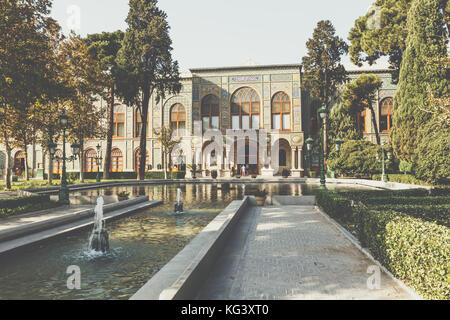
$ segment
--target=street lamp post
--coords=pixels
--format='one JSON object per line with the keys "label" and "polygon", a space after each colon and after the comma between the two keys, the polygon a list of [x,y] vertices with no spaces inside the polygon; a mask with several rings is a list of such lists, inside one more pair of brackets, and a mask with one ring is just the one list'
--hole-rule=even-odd
{"label": "street lamp post", "polygon": [[322,141],[320,141],[321,149],[319,153],[320,157],[320,184],[321,188],[325,188],[326,183],[325,174],[325,163],[324,165],[325,158],[325,154],[326,150],[324,149],[325,142],[324,144],[326,132],[325,131],[325,126],[327,115],[327,110],[325,105],[323,105],[318,111],[320,118],[322,121],[322,131],[323,139],[319,139]]}
{"label": "street lamp post", "polygon": [[339,155],[341,149],[341,145],[345,142],[341,139],[340,138],[339,136],[335,141],[336,146],[336,150]]}
{"label": "street lamp post", "polygon": [[[69,159],[66,155],[66,130],[68,126],[69,122],[69,118],[66,114],[64,109],[63,112],[59,117],[60,125],[63,130],[63,153],[62,158],[55,156],[56,150],[56,144],[52,142],[49,144],[50,158],[55,159],[62,160],[63,164],[61,178],[61,184],[58,196],[60,204],[70,205],[69,196],[69,191],[67,181],[66,165],[66,161],[72,162],[76,160],[79,154],[80,145],[76,142],[71,145],[73,155]],[[53,174],[50,171],[49,174]]]}
{"label": "street lamp post", "polygon": [[381,161],[379,158],[378,152],[376,156],[378,161],[381,162],[382,166],[382,174],[381,178],[382,182],[386,182],[385,165],[385,164],[390,162],[391,156],[389,152],[387,154],[387,158],[385,161],[385,150],[384,148],[385,144],[384,141],[381,145]]}
{"label": "street lamp post", "polygon": [[310,137],[304,142],[306,142],[307,148],[309,155],[309,170],[311,173],[312,169],[312,146],[314,142],[314,140]]}
{"label": "street lamp post", "polygon": [[101,152],[101,146],[99,143],[96,147],[97,151],[97,155],[95,159],[96,159],[97,168],[97,172],[96,181],[97,183],[101,182],[100,171],[100,167],[102,164],[102,160],[103,160]]}

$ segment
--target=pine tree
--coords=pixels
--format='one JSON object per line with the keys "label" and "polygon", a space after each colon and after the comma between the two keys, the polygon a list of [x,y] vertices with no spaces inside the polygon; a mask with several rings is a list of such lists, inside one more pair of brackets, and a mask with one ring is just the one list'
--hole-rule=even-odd
{"label": "pine tree", "polygon": [[127,105],[136,107],[141,117],[142,126],[140,138],[140,153],[141,151],[138,179],[143,180],[145,171],[147,132],[147,121],[150,97],[155,94],[157,102],[167,94],[178,93],[181,89],[180,79],[177,61],[173,61],[171,54],[172,48],[172,42],[169,35],[169,27],[166,13],[158,8],[156,0],[130,0],[130,10],[126,20],[128,27],[116,61],[120,69],[120,74],[118,84],[118,91]]}
{"label": "pine tree", "polygon": [[408,14],[408,31],[407,46],[403,56],[400,73],[399,88],[396,93],[394,101],[393,126],[391,133],[391,140],[395,155],[400,159],[413,163],[413,156],[420,140],[420,129],[426,126],[433,115],[423,110],[429,103],[428,92],[430,88],[434,95],[439,97],[448,95],[448,70],[432,62],[436,59],[442,59],[447,57],[447,33],[442,8],[442,0],[415,0]]}
{"label": "pine tree", "polygon": [[360,140],[362,137],[361,131],[357,130],[356,119],[355,115],[351,113],[349,108],[344,105],[343,103],[339,103],[334,106],[331,111],[329,117],[330,120],[329,125],[329,129],[330,145],[334,145],[334,141],[339,137],[345,141],[352,140]]}
{"label": "pine tree", "polygon": [[121,47],[124,34],[121,30],[114,32],[105,32],[98,34],[91,34],[87,36],[86,42],[89,47],[89,51],[100,66],[104,76],[102,97],[108,102],[107,119],[107,131],[106,129],[107,144],[104,165],[104,179],[109,179],[110,177],[112,141],[114,120],[114,110],[116,91],[116,86],[118,71],[116,60],[118,52]]}
{"label": "pine tree", "polygon": [[342,99],[345,106],[349,109],[352,114],[356,115],[362,112],[366,109],[370,109],[371,113],[372,125],[375,131],[377,143],[380,146],[380,139],[375,111],[373,107],[373,103],[375,100],[375,95],[382,85],[382,82],[380,78],[372,74],[363,74],[354,81],[347,84],[342,94]]}

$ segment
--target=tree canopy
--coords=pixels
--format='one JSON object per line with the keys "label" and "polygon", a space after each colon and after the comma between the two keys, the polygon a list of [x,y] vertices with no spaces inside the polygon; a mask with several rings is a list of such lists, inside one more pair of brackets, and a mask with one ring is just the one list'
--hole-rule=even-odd
{"label": "tree canopy", "polygon": [[154,94],[157,102],[169,93],[178,93],[181,88],[178,63],[171,58],[172,42],[169,35],[169,27],[166,13],[158,8],[156,0],[130,0],[130,10],[126,21],[128,25],[121,48],[118,53],[116,61],[120,69],[120,75],[118,83],[118,90],[127,105],[136,106],[141,116],[142,124],[140,147],[141,156],[138,177],[144,179],[146,155],[146,141],[148,110],[150,97]]}
{"label": "tree canopy", "polygon": [[442,8],[441,0],[415,0],[408,14],[408,32],[407,45],[403,58],[400,73],[399,87],[396,93],[394,101],[393,126],[391,133],[391,139],[395,155],[400,159],[412,162],[420,137],[420,132],[432,118],[432,114],[424,111],[430,103],[429,90],[437,97],[444,97],[449,95],[449,69],[435,62],[447,59],[447,50],[448,36]]}
{"label": "tree canopy", "polygon": [[335,29],[330,21],[319,21],[313,33],[313,37],[307,41],[306,45],[308,53],[302,60],[304,75],[303,85],[305,89],[309,90],[312,98],[319,100],[321,104],[328,104],[335,95],[339,84],[344,83],[347,77],[345,69],[341,62],[341,58],[348,50],[348,46],[343,39],[335,35]]}
{"label": "tree canopy", "polygon": [[367,109],[371,111],[372,124],[375,130],[377,142],[380,145],[380,140],[376,118],[376,114],[373,106],[376,96],[377,91],[382,86],[382,82],[380,78],[372,74],[366,74],[364,73],[354,81],[347,84],[342,94],[342,100],[344,105],[349,109],[351,113],[355,115]]}

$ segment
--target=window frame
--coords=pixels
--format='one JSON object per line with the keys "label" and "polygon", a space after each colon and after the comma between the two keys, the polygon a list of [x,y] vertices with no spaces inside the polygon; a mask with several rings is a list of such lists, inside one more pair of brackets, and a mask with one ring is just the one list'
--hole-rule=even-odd
{"label": "window frame", "polygon": [[[111,157],[110,168],[110,172],[123,172],[123,153],[120,149],[116,147],[111,150]],[[120,152],[120,156],[118,153],[114,154],[114,152],[118,152],[116,151]]]}
{"label": "window frame", "polygon": [[[98,172],[98,168],[96,159],[98,155],[96,150],[93,148],[88,148],[84,153],[84,171],[85,173],[92,172]],[[95,157],[94,155],[95,152]]]}
{"label": "window frame", "polygon": [[[256,90],[250,87],[243,87],[236,90],[232,96],[230,102],[230,125],[231,129],[236,130],[261,130],[261,100]],[[249,129],[243,129],[242,122],[243,116],[248,116],[249,120]],[[233,116],[239,116],[239,128],[233,128]],[[253,128],[253,116],[257,114],[259,119],[258,128]],[[248,105],[248,114],[243,113],[244,105]],[[233,105],[236,105],[238,107],[239,113],[233,112]],[[258,112],[257,113],[252,110],[254,110],[253,105],[257,105]],[[242,98],[246,98],[250,97],[249,101],[243,101]],[[253,96],[259,100],[255,101],[252,101]]]}
{"label": "window frame", "polygon": [[[212,94],[208,94],[202,99],[201,108],[201,114],[202,130],[215,129],[221,130],[220,102],[219,98],[216,95]],[[213,128],[212,125],[213,121],[213,117],[217,117],[218,119],[218,128]],[[204,122],[204,118],[207,118],[205,117],[209,117],[209,121],[208,119],[209,124],[208,128],[203,128]],[[206,105],[206,100],[211,98],[215,99],[216,104],[211,103],[207,104]],[[208,107],[209,113],[204,113],[204,106]],[[214,108],[217,104],[217,115],[213,112]]]}
{"label": "window frame", "polygon": [[[179,128],[180,123],[184,122],[184,126],[185,134],[187,133],[187,114],[186,109],[183,104],[179,103],[175,103],[170,109],[170,126],[172,127],[173,124],[176,123],[176,136],[179,137],[184,137],[184,135],[180,135],[180,126]],[[173,111],[173,109],[178,106],[180,106],[184,109],[182,110],[184,111]],[[180,114],[182,114],[183,112],[185,116],[184,119],[185,120],[180,120]],[[176,112],[177,116],[177,118],[175,121],[173,118],[173,113]]]}
{"label": "window frame", "polygon": [[[271,128],[272,130],[281,131],[287,132],[292,131],[292,115],[291,108],[292,110],[291,100],[288,94],[282,91],[280,91],[275,94],[272,99],[271,108]],[[280,119],[280,128],[275,130],[274,126],[274,115],[279,115]],[[284,129],[284,120],[283,122],[284,117],[282,116],[289,114],[289,129]],[[289,112],[284,112],[283,110],[283,106],[285,103],[289,103]],[[275,104],[279,104],[279,112],[274,112],[274,107],[277,105]],[[286,100],[275,100],[280,96],[286,98],[288,99]]]}
{"label": "window frame", "polygon": [[[112,138],[116,139],[119,138],[124,138],[125,136],[125,112],[114,112],[113,123],[113,134]],[[123,136],[119,136],[117,135],[118,133],[119,124],[123,124]],[[119,115],[123,115],[123,121],[118,121],[118,119]]]}
{"label": "window frame", "polygon": [[[390,133],[390,131],[392,127],[391,122],[392,124],[392,118],[393,102],[393,98],[391,97],[387,97],[382,100],[380,104],[379,115],[379,122],[380,132],[383,133]],[[382,117],[386,117],[387,130],[381,130],[381,121]],[[387,108],[387,115],[382,115],[384,107],[385,108]],[[390,101],[391,103],[387,105],[383,103],[387,102],[385,101]]]}

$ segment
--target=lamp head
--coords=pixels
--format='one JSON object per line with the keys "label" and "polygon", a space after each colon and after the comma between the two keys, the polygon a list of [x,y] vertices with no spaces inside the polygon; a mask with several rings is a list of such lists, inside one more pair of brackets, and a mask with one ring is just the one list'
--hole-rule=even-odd
{"label": "lamp head", "polygon": [[68,128],[69,118],[65,112],[65,110],[63,110],[63,112],[60,116],[59,118],[61,127],[64,129]]}
{"label": "lamp head", "polygon": [[336,151],[338,151],[339,152],[341,148],[341,146],[344,142],[343,140],[338,137],[335,141],[336,147]]}
{"label": "lamp head", "polygon": [[314,140],[310,137],[305,141],[307,145],[307,150],[310,151],[311,151],[313,143],[314,143]]}
{"label": "lamp head", "polygon": [[74,142],[71,146],[72,150],[72,154],[74,155],[78,155],[80,152],[80,145],[76,142]]}
{"label": "lamp head", "polygon": [[323,106],[318,110],[318,113],[321,119],[325,119],[327,116],[327,109],[325,105],[321,105]]}

